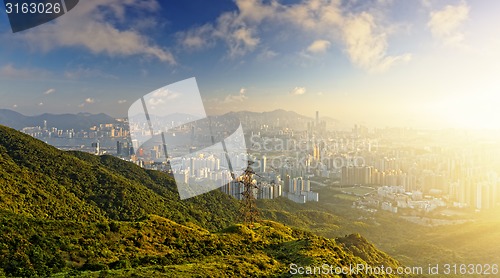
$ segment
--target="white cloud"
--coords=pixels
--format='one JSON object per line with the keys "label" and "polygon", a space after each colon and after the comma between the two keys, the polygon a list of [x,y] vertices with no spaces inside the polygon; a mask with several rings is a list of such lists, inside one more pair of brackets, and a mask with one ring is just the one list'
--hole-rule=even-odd
{"label": "white cloud", "polygon": [[86,106],[88,104],[92,104],[96,102],[97,101],[93,98],[89,98],[91,97],[87,98],[86,98],[83,103],[79,104],[78,107],[82,108]]}
{"label": "white cloud", "polygon": [[19,105],[16,104],[12,105],[12,108],[17,108],[18,106]]}
{"label": "white cloud", "polygon": [[223,102],[226,103],[242,102],[248,98],[246,95],[246,88],[241,88],[238,95],[227,95],[224,100]]}
{"label": "white cloud", "polygon": [[76,79],[87,78],[91,78],[96,77],[108,79],[118,79],[118,77],[114,75],[107,73],[104,72],[98,69],[94,69],[81,67],[77,67],[77,68],[65,71],[64,74],[66,78],[75,80]]}
{"label": "white cloud", "polygon": [[176,35],[181,46],[191,50],[204,49],[214,46],[217,41],[223,41],[228,48],[228,56],[232,58],[239,57],[253,51],[260,42],[260,38],[255,35],[256,31],[255,28],[248,27],[248,26],[237,13],[227,12],[220,15],[214,24],[209,23],[202,26],[194,28],[184,32],[180,32]]}
{"label": "white cloud", "polygon": [[224,100],[223,102],[226,103],[243,102],[247,97],[243,95],[227,95]]}
{"label": "white cloud", "polygon": [[158,105],[163,104],[166,102],[163,99],[159,98],[150,98],[148,101],[149,104],[153,106],[157,106]]}
{"label": "white cloud", "polygon": [[156,98],[161,98],[167,100],[172,100],[177,98],[181,95],[178,93],[164,88],[160,88],[162,89],[157,90],[154,92],[153,92],[152,96]]}
{"label": "white cloud", "polygon": [[127,100],[123,99],[121,100],[116,101],[119,103],[117,104],[122,104],[127,103]]}
{"label": "white cloud", "polygon": [[142,55],[153,57],[161,61],[171,64],[176,64],[176,61],[172,53],[151,42],[150,38],[134,29],[123,29],[116,27],[111,19],[115,19],[118,23],[126,20],[126,9],[132,9],[151,12],[160,9],[156,0],[88,0],[86,1],[80,1],[78,5],[66,16],[61,17],[51,23],[45,24],[33,29],[29,30],[23,34],[23,38],[37,48],[47,51],[60,47],[83,47],[95,54],[106,54],[112,56],[119,56]]}
{"label": "white cloud", "polygon": [[180,44],[184,47],[188,49],[196,50],[210,47],[215,45],[215,40],[213,37],[214,27],[210,24],[206,24],[202,26],[197,28],[191,29],[185,32],[178,33],[177,38]]}
{"label": "white cloud", "polygon": [[430,8],[432,5],[432,0],[421,0],[422,5],[427,8]]}
{"label": "white cloud", "polygon": [[403,61],[406,62],[411,59],[411,54],[405,54],[397,56],[388,56],[386,52],[388,47],[387,38],[387,34],[382,30],[378,30],[373,16],[368,13],[364,12],[355,16],[351,16],[346,19],[343,31],[343,35],[346,46],[346,50],[352,62],[364,69],[371,72],[378,72],[385,71],[397,62]]}
{"label": "white cloud", "polygon": [[[180,34],[182,46],[201,49],[212,45],[221,40],[226,43],[229,57],[241,56],[254,51],[260,46],[265,47],[261,38],[262,32],[267,32],[275,36],[279,35],[281,30],[300,32],[318,38],[306,50],[310,53],[323,53],[336,41],[341,48],[343,46],[352,63],[369,72],[377,72],[386,70],[398,62],[411,60],[411,54],[405,54],[393,56],[388,54],[388,34],[394,31],[394,27],[385,20],[383,11],[392,1],[378,1],[372,5],[365,5],[365,11],[350,12],[348,7],[344,11],[341,0],[304,0],[294,4],[283,4],[276,0],[271,1],[255,0],[235,0],[239,11],[233,12],[227,12],[220,15],[214,24],[207,24]],[[257,59],[262,59],[265,52],[261,52]],[[299,38],[300,33],[293,37]],[[344,3],[347,7],[349,3]]]}
{"label": "white cloud", "polygon": [[47,95],[51,94],[55,92],[55,89],[53,88],[51,88],[49,89],[43,93],[43,95]]}
{"label": "white cloud", "polygon": [[50,73],[46,71],[41,69],[31,68],[18,68],[16,67],[12,64],[6,64],[0,68],[0,77],[6,78],[17,79],[31,79],[44,78],[50,76]]}
{"label": "white cloud", "polygon": [[244,55],[249,52],[253,51],[257,45],[260,41],[260,39],[254,36],[255,30],[247,27],[245,23],[241,21],[237,15],[233,13],[225,13],[220,16],[217,21],[216,27],[214,29],[213,35],[217,38],[222,39],[226,44],[229,50],[228,51],[229,56],[234,58],[235,57]]}
{"label": "white cloud", "polygon": [[38,106],[43,106],[44,104],[45,103],[42,102],[38,103]]}
{"label": "white cloud", "polygon": [[296,87],[290,91],[290,94],[295,96],[300,95],[302,95],[306,93],[306,88],[304,87]]}
{"label": "white cloud", "polygon": [[160,88],[149,95],[147,96],[146,101],[152,106],[156,106],[160,105],[165,104],[179,98],[181,96],[179,93],[169,90],[165,88]]}
{"label": "white cloud", "polygon": [[430,13],[430,18],[427,24],[433,36],[448,45],[454,45],[458,44],[462,42],[464,38],[464,34],[460,30],[460,28],[464,22],[468,19],[469,15],[469,8],[464,1],[462,3],[455,6],[451,5],[447,5],[444,9],[438,11],[434,11]]}
{"label": "white cloud", "polygon": [[236,30],[232,33],[231,37],[227,37],[226,39],[230,48],[230,56],[237,56],[242,55],[249,51],[251,51],[259,44],[260,40],[259,38],[253,36],[254,31],[252,29],[241,27]]}
{"label": "white cloud", "polygon": [[278,55],[275,51],[267,49],[264,49],[264,50],[260,52],[257,58],[261,61],[266,61],[272,59]]}
{"label": "white cloud", "polygon": [[240,12],[240,17],[244,20],[251,22],[260,22],[265,19],[274,16],[276,13],[276,9],[278,5],[277,1],[273,1],[268,5],[263,4],[261,0],[237,0],[236,3]]}
{"label": "white cloud", "polygon": [[319,53],[325,53],[328,48],[330,47],[331,43],[327,40],[316,40],[308,46],[307,51],[314,54]]}

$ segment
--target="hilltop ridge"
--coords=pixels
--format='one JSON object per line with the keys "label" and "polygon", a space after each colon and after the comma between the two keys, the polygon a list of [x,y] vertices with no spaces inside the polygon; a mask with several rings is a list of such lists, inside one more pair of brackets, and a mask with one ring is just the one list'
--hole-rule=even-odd
{"label": "hilltop ridge", "polygon": [[[158,171],[149,171],[132,164],[111,156],[99,156],[78,152],[64,152],[10,128],[0,126],[0,229],[4,237],[0,238],[0,274],[19,277],[48,276],[61,274],[84,277],[96,277],[107,273],[119,277],[140,276],[144,277],[177,275],[191,277],[249,276],[264,277],[289,275],[289,265],[318,266],[328,264],[337,267],[347,267],[358,264],[379,264],[396,267],[400,264],[389,257],[357,256],[349,246],[355,246],[364,250],[377,250],[369,242],[355,239],[348,245],[272,221],[262,221],[253,225],[238,224],[238,201],[218,190],[180,202],[172,177]],[[376,277],[371,274],[360,277]]]}

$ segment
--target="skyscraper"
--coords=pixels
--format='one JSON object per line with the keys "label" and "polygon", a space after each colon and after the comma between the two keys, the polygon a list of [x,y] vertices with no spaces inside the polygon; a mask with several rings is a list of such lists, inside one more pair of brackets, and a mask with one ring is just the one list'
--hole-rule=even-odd
{"label": "skyscraper", "polygon": [[267,164],[266,166],[267,160],[266,156],[264,156],[261,158],[260,169],[261,167],[260,172],[264,172],[262,173],[266,172]]}
{"label": "skyscraper", "polygon": [[123,146],[121,142],[119,141],[117,141],[117,155],[121,155],[122,153],[122,146]]}
{"label": "skyscraper", "polygon": [[319,125],[319,111],[316,111],[316,118],[315,127],[318,127]]}

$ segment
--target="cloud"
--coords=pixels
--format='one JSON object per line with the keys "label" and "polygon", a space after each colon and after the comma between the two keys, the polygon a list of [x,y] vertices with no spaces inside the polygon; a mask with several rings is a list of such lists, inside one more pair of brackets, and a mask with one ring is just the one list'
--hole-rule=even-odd
{"label": "cloud", "polygon": [[432,5],[432,0],[421,0],[422,6],[427,7],[425,8],[430,8]]}
{"label": "cloud", "polygon": [[16,104],[12,105],[12,108],[17,108],[18,106],[19,105]]}
{"label": "cloud", "polygon": [[181,95],[179,93],[163,88],[157,90],[151,95],[154,97],[158,98],[162,98],[166,100],[172,100],[177,98]]}
{"label": "cloud", "polygon": [[230,48],[230,56],[234,57],[235,56],[239,56],[244,54],[249,51],[252,51],[259,43],[261,40],[253,35],[254,31],[251,29],[244,27],[242,27],[235,30],[230,36],[225,38]]}
{"label": "cloud", "polygon": [[96,54],[105,54],[111,56],[121,56],[142,55],[152,57],[175,66],[176,61],[171,52],[151,42],[150,38],[134,29],[125,29],[116,27],[126,20],[126,9],[137,11],[153,12],[159,9],[158,1],[152,0],[88,0],[79,2],[75,8],[71,10],[70,15],[61,17],[51,23],[41,25],[35,29],[29,30],[23,34],[23,38],[37,48],[47,51],[62,47],[82,47]]}
{"label": "cloud", "polygon": [[192,50],[197,50],[206,48],[211,47],[215,45],[215,39],[213,38],[213,34],[215,30],[212,24],[206,24],[197,28],[191,29],[185,32],[181,32],[176,34],[177,39],[180,44],[185,48]]}
{"label": "cloud", "polygon": [[347,52],[352,62],[362,68],[370,72],[381,72],[386,70],[394,64],[398,62],[406,62],[412,59],[410,54],[405,54],[397,56],[390,56],[386,54],[388,46],[386,33],[377,29],[374,18],[371,14],[364,12],[361,14],[347,18],[345,22],[345,26],[343,30],[343,36],[345,43]]}
{"label": "cloud", "polygon": [[290,91],[290,95],[295,95],[293,96],[302,95],[306,93],[306,88],[304,87],[296,87]]}
{"label": "cloud", "polygon": [[256,29],[247,25],[237,13],[227,12],[220,15],[214,24],[210,23],[184,32],[177,33],[181,45],[190,49],[204,49],[215,45],[217,41],[223,41],[226,45],[228,49],[228,56],[231,58],[240,57],[254,50],[260,42],[260,38],[255,35]]}
{"label": "cloud", "polygon": [[94,69],[88,68],[78,67],[78,68],[64,71],[64,75],[66,78],[74,80],[84,78],[90,78],[97,77],[107,79],[113,79],[115,80],[120,79],[116,76],[108,73],[106,73],[98,69]]}
{"label": "cloud", "polygon": [[428,26],[433,36],[448,45],[454,45],[458,44],[464,40],[464,34],[459,30],[462,24],[468,19],[469,15],[469,8],[464,1],[462,3],[455,6],[451,5],[447,5],[444,9],[436,11],[432,11],[430,14],[429,19],[427,26]]}
{"label": "cloud", "polygon": [[89,98],[91,97],[87,98],[86,98],[83,103],[79,104],[78,107],[82,108],[86,106],[88,104],[92,104],[96,102],[97,101],[93,98]]}
{"label": "cloud", "polygon": [[272,59],[278,55],[275,51],[267,49],[264,49],[264,50],[260,52],[257,58],[258,60],[262,61],[266,61]]}
{"label": "cloud", "polygon": [[43,106],[44,104],[45,103],[42,102],[38,103],[38,106]]}
{"label": "cloud", "polygon": [[47,95],[51,94],[55,92],[55,89],[53,88],[51,88],[49,89],[43,93],[43,95]]}
{"label": "cloud", "polygon": [[248,98],[246,95],[246,88],[241,88],[238,95],[227,95],[224,100],[223,102],[226,103],[242,102]]}
{"label": "cloud", "polygon": [[321,53],[325,53],[328,48],[330,47],[331,43],[327,40],[316,40],[308,46],[307,51],[314,54]]}
{"label": "cloud", "polygon": [[[265,49],[266,45],[262,41],[263,33],[268,32],[269,37],[277,37],[284,30],[296,32],[294,38],[299,39],[300,32],[317,38],[312,44],[307,47],[307,52],[313,54],[326,52],[333,42],[343,48],[353,64],[369,72],[380,72],[388,69],[396,63],[405,62],[411,60],[411,54],[388,55],[388,35],[396,29],[383,17],[385,8],[393,1],[377,1],[371,5],[362,5],[363,10],[354,12],[349,8],[350,2],[337,0],[303,0],[293,4],[283,4],[277,0],[270,1],[256,0],[234,0],[239,10],[220,14],[215,23],[211,23],[180,33],[181,43],[184,47],[202,49],[215,44],[219,41],[224,41],[227,47],[228,55],[232,57],[242,56],[252,52],[261,47]],[[256,58],[262,60],[264,55],[262,51]]]}
{"label": "cloud", "polygon": [[155,106],[167,103],[167,102],[171,101],[180,97],[180,94],[176,92],[169,90],[165,88],[160,88],[152,93],[149,97],[148,95],[147,101],[150,105]]}
{"label": "cloud", "polygon": [[163,99],[159,98],[150,98],[148,101],[149,104],[153,106],[157,106],[158,105],[163,104],[166,102]]}
{"label": "cloud", "polygon": [[33,79],[44,78],[50,76],[50,73],[44,70],[32,68],[18,68],[16,67],[12,64],[7,64],[0,68],[0,77],[14,79]]}
{"label": "cloud", "polygon": [[122,104],[127,103],[127,100],[123,99],[122,100],[118,100],[117,102],[118,104]]}

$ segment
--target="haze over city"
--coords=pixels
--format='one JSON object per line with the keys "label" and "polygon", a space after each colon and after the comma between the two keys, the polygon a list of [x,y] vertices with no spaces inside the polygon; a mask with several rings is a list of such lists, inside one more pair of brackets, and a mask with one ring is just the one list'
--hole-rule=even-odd
{"label": "haze over city", "polygon": [[222,114],[229,111],[271,111],[279,107],[313,117],[316,110],[349,126],[355,123],[376,127],[394,126],[428,128],[498,128],[498,99],[500,56],[498,51],[500,26],[495,11],[500,3],[488,1],[271,1],[245,0],[208,2],[204,1],[146,1],[132,2],[95,0],[82,2],[65,16],[31,30],[11,34],[5,10],[0,17],[1,48],[0,55],[0,107],[14,110],[29,115],[46,113],[103,112],[116,117],[124,117],[130,104],[141,96],[165,85],[196,76],[208,114]]}

